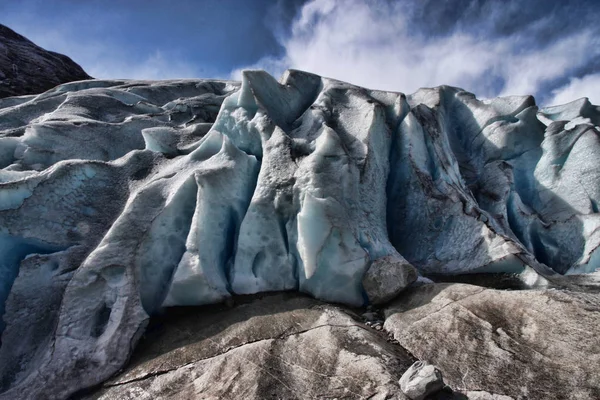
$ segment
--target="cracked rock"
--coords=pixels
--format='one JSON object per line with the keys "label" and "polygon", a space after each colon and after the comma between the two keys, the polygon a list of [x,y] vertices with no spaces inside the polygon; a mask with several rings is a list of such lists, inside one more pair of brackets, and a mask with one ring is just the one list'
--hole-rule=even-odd
{"label": "cracked rock", "polygon": [[126,368],[84,399],[112,400],[130,398],[170,398],[175,394],[182,399],[204,398],[213,399],[305,399],[324,398],[357,399],[366,398],[382,400],[392,398],[400,391],[398,380],[400,373],[412,364],[413,358],[399,346],[390,344],[376,332],[362,326],[343,310],[306,297],[290,294],[277,294],[263,297],[237,300],[234,309],[224,306],[208,306],[200,308],[172,309],[162,317],[153,320]]}
{"label": "cracked rock", "polygon": [[435,284],[411,288],[395,300],[385,311],[385,327],[401,345],[417,358],[428,360],[442,371],[446,384],[462,391],[485,391],[518,399],[593,400],[600,398],[600,368],[600,340],[595,333],[600,323],[600,298],[597,294],[558,290],[537,290],[503,291],[462,284]]}

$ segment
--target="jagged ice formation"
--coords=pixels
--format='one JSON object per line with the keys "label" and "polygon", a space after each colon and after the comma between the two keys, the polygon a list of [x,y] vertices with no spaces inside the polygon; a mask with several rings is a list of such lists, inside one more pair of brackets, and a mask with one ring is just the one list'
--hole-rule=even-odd
{"label": "jagged ice formation", "polygon": [[141,81],[85,81],[65,84],[40,95],[0,100],[0,307],[4,322],[0,358],[0,398],[66,397],[79,390],[99,383],[123,367],[151,315],[166,306],[207,304],[221,301],[232,295],[296,289],[324,300],[357,306],[388,301],[421,275],[497,272],[516,274],[530,285],[561,281],[563,274],[593,273],[600,264],[600,215],[597,210],[600,199],[600,110],[584,99],[562,106],[539,109],[531,96],[477,100],[473,95],[453,87],[424,88],[411,95],[371,90],[291,69],[278,82],[263,71],[244,71],[242,83],[213,80]]}

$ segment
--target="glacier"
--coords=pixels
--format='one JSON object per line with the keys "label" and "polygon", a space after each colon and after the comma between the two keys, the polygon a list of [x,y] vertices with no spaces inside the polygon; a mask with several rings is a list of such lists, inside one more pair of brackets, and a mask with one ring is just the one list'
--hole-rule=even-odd
{"label": "glacier", "polygon": [[106,380],[124,365],[151,316],[169,307],[219,303],[234,295],[276,291],[299,291],[327,301],[354,306],[386,303],[421,276],[497,273],[511,274],[530,286],[571,285],[570,275],[595,285],[600,265],[600,139],[600,109],[584,98],[562,106],[539,108],[531,95],[481,100],[461,89],[447,86],[421,89],[411,95],[373,90],[291,69],[278,81],[264,71],[243,71],[241,82],[217,80],[181,80],[157,81],[95,80],[66,83],[40,95],[0,101],[0,311],[3,315],[0,370],[0,399],[41,398],[47,392],[61,399]]}

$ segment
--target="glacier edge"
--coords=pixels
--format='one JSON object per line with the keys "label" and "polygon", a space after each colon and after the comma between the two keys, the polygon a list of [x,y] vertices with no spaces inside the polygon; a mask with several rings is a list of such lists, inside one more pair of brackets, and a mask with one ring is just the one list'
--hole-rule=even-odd
{"label": "glacier edge", "polygon": [[[0,108],[0,236],[37,244],[19,257],[20,267],[0,265],[12,278],[0,297],[6,299],[0,358],[0,398],[37,398],[50,387],[56,397],[67,397],[80,389],[93,386],[117,371],[126,361],[149,316],[166,306],[210,304],[234,295],[268,291],[299,290],[324,300],[357,306],[388,301],[423,274],[500,273],[518,274],[527,284],[564,283],[563,274],[593,273],[600,266],[599,159],[600,109],[585,100],[539,110],[531,96],[479,100],[461,89],[444,86],[408,94],[370,90],[292,69],[279,82],[263,71],[244,71],[242,83],[213,80],[184,80],[157,82],[87,81],[65,84],[17,105]],[[45,315],[43,327],[19,321],[22,304],[33,315]],[[4,259],[16,255],[13,245],[0,247]],[[40,299],[24,299],[39,290]],[[76,380],[70,372],[80,370]]]}

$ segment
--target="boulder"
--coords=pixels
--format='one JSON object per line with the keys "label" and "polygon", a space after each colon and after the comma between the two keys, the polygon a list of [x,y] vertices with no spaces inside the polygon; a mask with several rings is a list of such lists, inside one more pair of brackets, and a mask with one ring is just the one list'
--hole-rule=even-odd
{"label": "boulder", "polygon": [[369,300],[373,304],[381,304],[389,301],[395,297],[409,285],[417,280],[418,275],[416,269],[400,256],[386,256],[374,261],[366,272],[363,278],[362,283]]}
{"label": "boulder", "polygon": [[399,382],[402,392],[412,400],[424,400],[426,397],[439,391],[444,387],[443,377],[441,371],[436,367],[421,361],[417,361],[404,373]]}

